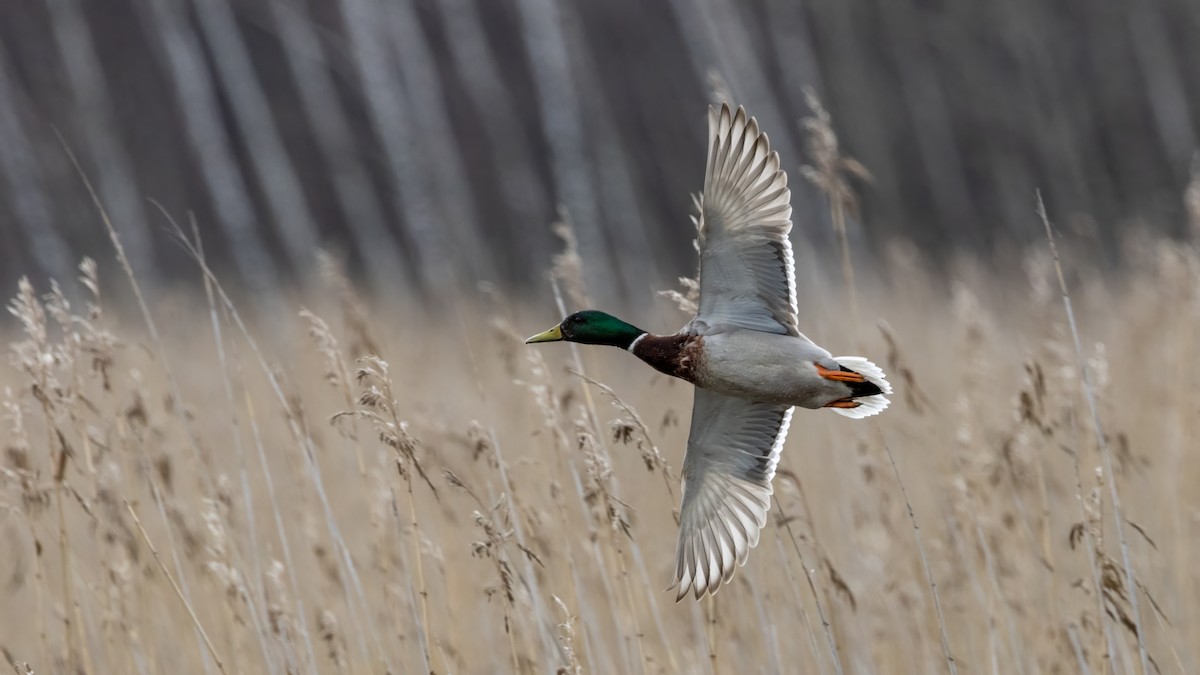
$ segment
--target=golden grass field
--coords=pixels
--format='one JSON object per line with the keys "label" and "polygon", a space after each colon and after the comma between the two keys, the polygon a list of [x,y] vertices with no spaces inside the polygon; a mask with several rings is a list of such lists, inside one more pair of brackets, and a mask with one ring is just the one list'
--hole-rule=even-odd
{"label": "golden grass field", "polygon": [[[679,478],[691,407],[689,386],[659,375],[618,350],[557,345],[525,346],[521,340],[561,318],[549,294],[523,301],[478,291],[435,313],[392,301],[360,301],[336,266],[326,262],[325,285],[264,310],[207,290],[199,267],[191,288],[147,291],[154,332],[134,302],[98,302],[86,285],[129,299],[130,280],[114,260],[82,271],[69,307],[48,288],[22,289],[2,327],[10,356],[0,367],[4,404],[0,464],[0,648],[19,673],[90,673],[783,673],[1140,673],[1137,630],[1140,624],[1151,672],[1200,671],[1199,463],[1194,460],[1200,429],[1200,254],[1194,246],[1129,238],[1126,268],[1105,274],[1086,261],[1086,241],[1068,238],[1059,244],[1114,474],[1105,472],[1049,250],[1035,247],[1006,272],[985,272],[970,260],[933,275],[910,249],[893,245],[876,265],[858,268],[858,328],[832,271],[800,270],[802,328],[836,353],[863,353],[885,367],[896,389],[892,407],[879,417],[856,422],[822,411],[797,410],[775,483],[778,506],[749,562],[712,601],[671,601]],[[672,332],[688,317],[662,298],[627,318],[651,330]],[[1109,485],[1115,478],[1125,522],[1121,529],[1139,590],[1133,611]],[[577,305],[570,270],[559,270],[569,305]]]}
{"label": "golden grass field", "polygon": [[[1195,137],[1198,1],[1166,0],[1128,11],[1060,3],[806,3],[308,2],[82,3],[9,3],[0,33],[0,288],[15,288],[0,323],[0,675],[218,675],[765,674],[1136,675],[1200,673],[1200,154],[1185,195],[1172,194]],[[572,311],[595,306],[660,334],[686,323],[696,283],[672,278],[692,235],[681,212],[684,182],[700,188],[700,104],[738,95],[763,119],[792,179],[801,330],[837,355],[863,355],[883,367],[895,389],[890,410],[864,421],[798,409],[775,477],[772,516],[748,562],[714,598],[674,600],[671,582],[692,390],[615,349],[522,343]],[[1026,229],[1020,201],[1039,184],[1050,198],[1061,263],[1031,193]],[[192,236],[159,241],[169,209],[193,209]],[[569,224],[558,226],[563,252],[541,228],[552,213],[579,218],[583,260]],[[825,90],[860,161],[846,156],[816,90]],[[313,249],[318,243],[347,249],[357,268]],[[59,282],[17,280],[24,270],[54,270]],[[855,189],[878,190],[859,213]],[[198,249],[201,226],[217,273]]]}

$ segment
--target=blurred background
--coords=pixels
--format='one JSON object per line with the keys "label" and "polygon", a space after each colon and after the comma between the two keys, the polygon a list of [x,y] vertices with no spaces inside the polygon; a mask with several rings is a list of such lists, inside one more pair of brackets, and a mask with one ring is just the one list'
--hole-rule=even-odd
{"label": "blurred background", "polygon": [[[1148,674],[1200,672],[1200,467],[1194,445],[1200,434],[1200,1],[1186,0],[0,0],[0,335],[0,608],[0,660],[40,673],[221,672],[278,673],[902,673],[963,672]],[[703,185],[707,104],[724,99],[745,105],[768,133],[791,176],[803,331],[837,353],[861,353],[882,366],[897,389],[890,410],[866,424],[798,410],[777,476],[773,520],[748,564],[714,603],[672,603],[668,594],[693,390],[617,351],[522,343],[560,317],[545,274],[552,269],[567,308],[603,307],[654,331],[672,330],[691,315],[655,293],[696,272],[691,194]],[[843,207],[808,180],[832,153],[833,130],[852,191],[846,264],[832,223]],[[204,296],[200,270],[171,230],[198,230],[224,292]],[[1034,205],[1039,188],[1061,237],[1059,272]],[[135,270],[126,279],[95,205],[103,204]],[[126,301],[134,278],[148,298],[137,315]],[[1058,285],[1064,277],[1076,315],[1068,323]]]}
{"label": "blurred background", "polygon": [[674,0],[649,4],[635,0],[319,0],[0,0],[0,293],[9,298],[19,276],[68,278],[81,255],[108,257],[111,250],[86,191],[62,144],[74,151],[120,233],[140,277],[158,281],[194,273],[168,235],[162,209],[185,224],[191,213],[223,278],[260,293],[307,280],[318,246],[344,254],[355,277],[377,290],[409,289],[426,298],[487,280],[515,290],[544,286],[543,273],[559,244],[549,225],[566,213],[573,222],[596,296],[611,301],[647,302],[656,283],[694,270],[690,194],[702,186],[706,105],[723,93],[758,117],[791,173],[800,262],[832,257],[833,236],[824,199],[797,171],[810,160],[801,120],[811,114],[802,90],[810,86],[829,109],[844,152],[862,162],[874,179],[860,182],[861,211],[849,226],[856,255],[878,255],[885,246],[906,242],[937,270],[962,251],[1000,267],[1043,234],[1033,210],[1035,188],[1041,188],[1053,217],[1087,243],[1080,253],[1107,267],[1120,262],[1123,234],[1132,230],[1183,238],[1187,221],[1182,198],[1200,129],[1200,3],[1191,0],[1091,1]]}

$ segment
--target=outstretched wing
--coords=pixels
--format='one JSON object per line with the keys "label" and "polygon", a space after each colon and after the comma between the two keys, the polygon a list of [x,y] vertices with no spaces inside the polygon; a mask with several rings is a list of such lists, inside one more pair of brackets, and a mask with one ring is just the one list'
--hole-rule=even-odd
{"label": "outstretched wing", "polygon": [[720,109],[710,108],[708,157],[703,193],[699,199],[700,293],[697,320],[709,326],[724,324],[760,331],[798,336],[794,259],[789,238],[791,223],[790,191],[777,153],[771,150],[767,135],[759,131],[758,125],[740,106],[735,113],[724,103]]}
{"label": "outstretched wing", "polygon": [[692,591],[697,598],[717,591],[721,583],[729,581],[737,567],[745,563],[750,549],[758,545],[760,529],[765,526],[772,493],[771,483],[790,421],[792,408],[786,405],[755,402],[696,388],[690,434],[683,469],[683,489],[675,580],[677,601]]}

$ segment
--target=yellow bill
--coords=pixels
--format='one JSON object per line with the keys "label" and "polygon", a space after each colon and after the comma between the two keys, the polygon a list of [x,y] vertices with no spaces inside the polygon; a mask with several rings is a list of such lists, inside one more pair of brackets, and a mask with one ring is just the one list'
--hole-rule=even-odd
{"label": "yellow bill", "polygon": [[560,326],[556,325],[550,329],[526,339],[526,344],[546,342],[557,341],[563,340]]}

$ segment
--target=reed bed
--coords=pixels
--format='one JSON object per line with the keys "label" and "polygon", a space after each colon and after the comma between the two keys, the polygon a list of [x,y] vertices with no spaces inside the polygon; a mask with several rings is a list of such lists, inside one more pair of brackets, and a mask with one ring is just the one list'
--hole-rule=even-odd
{"label": "reed bed", "polygon": [[[1099,430],[1088,405],[1049,247],[1030,249],[1020,269],[994,274],[965,259],[940,283],[910,246],[889,246],[878,265],[857,269],[858,333],[833,271],[800,279],[820,290],[801,300],[806,332],[828,345],[860,345],[884,363],[898,385],[894,407],[874,422],[858,423],[818,412],[799,411],[777,476],[775,518],[745,568],[710,603],[670,602],[678,484],[692,398],[688,386],[651,372],[618,350],[525,347],[520,338],[559,318],[554,299],[510,299],[487,287],[435,309],[362,298],[332,257],[320,261],[323,283],[269,317],[247,311],[207,268],[195,238],[185,239],[196,263],[196,287],[149,293],[145,313],[124,311],[129,278],[115,266],[84,260],[77,279],[39,289],[22,282],[4,327],[8,356],[0,370],[4,428],[0,443],[0,528],[7,543],[1,565],[0,651],[17,672],[518,673],[819,672],[1142,673],[1138,629],[1149,672],[1195,672],[1200,666],[1200,596],[1191,543],[1200,533],[1200,468],[1189,460],[1200,426],[1195,334],[1200,333],[1200,256],[1194,247],[1130,236],[1127,270],[1107,274],[1073,258],[1070,234],[1058,243]],[[553,291],[564,308],[580,305],[580,261],[570,246],[556,264]],[[666,332],[687,318],[666,298],[638,322]]]}

